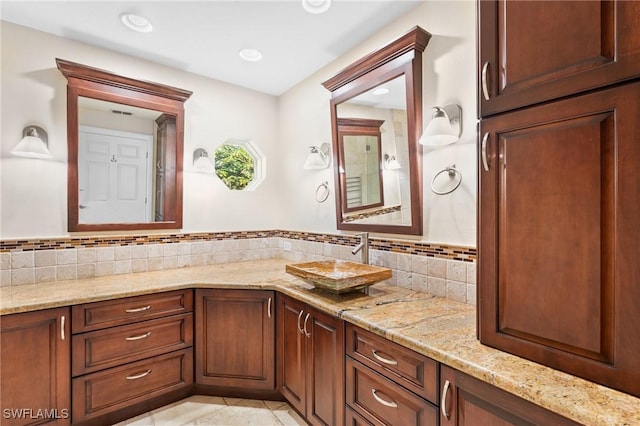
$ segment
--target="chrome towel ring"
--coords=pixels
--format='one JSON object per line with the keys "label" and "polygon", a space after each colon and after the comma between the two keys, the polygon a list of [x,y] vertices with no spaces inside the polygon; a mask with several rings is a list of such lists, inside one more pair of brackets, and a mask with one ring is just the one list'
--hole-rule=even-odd
{"label": "chrome towel ring", "polygon": [[[462,176],[460,172],[456,168],[455,164],[446,167],[437,173],[433,178],[431,182],[431,188],[434,193],[438,195],[445,195],[450,193],[454,191],[458,188],[462,181]],[[452,182],[450,189],[443,191],[439,191],[435,189],[434,184],[437,178],[443,173],[447,173]]]}
{"label": "chrome towel ring", "polygon": [[328,185],[328,181],[326,181],[322,183],[317,187],[315,197],[316,195],[316,200],[318,203],[322,203],[326,201],[330,193],[329,187]]}

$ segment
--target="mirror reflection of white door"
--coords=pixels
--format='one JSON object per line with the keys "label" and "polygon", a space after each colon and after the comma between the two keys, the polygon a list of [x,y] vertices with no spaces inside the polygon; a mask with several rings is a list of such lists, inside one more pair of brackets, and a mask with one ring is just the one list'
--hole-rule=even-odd
{"label": "mirror reflection of white door", "polygon": [[80,125],[79,134],[78,166],[79,196],[79,223],[104,223],[151,222],[152,218],[152,186],[153,136]]}

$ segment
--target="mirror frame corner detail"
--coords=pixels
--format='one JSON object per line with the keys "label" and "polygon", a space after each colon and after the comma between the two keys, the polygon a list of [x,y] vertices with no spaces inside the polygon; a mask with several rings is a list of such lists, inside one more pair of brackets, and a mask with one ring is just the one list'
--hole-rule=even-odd
{"label": "mirror frame corner detail", "polygon": [[[156,83],[138,80],[100,69],[56,58],[57,67],[67,80],[67,143],[68,147],[67,174],[67,196],[68,232],[129,230],[182,229],[182,208],[182,180],[184,124],[184,102],[192,95],[190,91]],[[164,181],[165,191],[162,203],[164,215],[163,220],[135,223],[119,223],[115,222],[103,223],[81,223],[79,211],[80,206],[79,199],[78,161],[79,145],[79,97],[84,97],[157,111],[161,115],[175,116],[175,146],[168,150],[166,160],[173,173],[167,173],[167,177]]]}
{"label": "mirror frame corner detail", "polygon": [[[422,204],[422,148],[418,142],[422,129],[422,55],[430,40],[432,34],[417,26],[396,40],[353,63],[322,84],[331,94],[330,104],[333,145],[336,218],[337,229],[341,230],[374,232],[413,235],[423,235]],[[345,187],[340,169],[344,169],[345,164],[340,154],[341,150],[339,128],[338,105],[368,91],[381,84],[402,76],[405,80],[407,116],[407,135],[409,158],[410,206],[411,224],[356,223],[345,220],[344,208],[346,195],[343,191]]]}

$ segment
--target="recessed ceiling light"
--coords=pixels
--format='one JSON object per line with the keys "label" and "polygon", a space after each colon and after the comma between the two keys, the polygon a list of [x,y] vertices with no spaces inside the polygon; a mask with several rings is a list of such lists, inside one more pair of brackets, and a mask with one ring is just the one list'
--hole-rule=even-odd
{"label": "recessed ceiling light", "polygon": [[251,62],[256,62],[261,60],[263,56],[262,54],[259,50],[250,48],[246,48],[239,51],[239,55],[243,60]]}
{"label": "recessed ceiling light", "polygon": [[145,17],[129,13],[122,13],[120,16],[122,23],[130,29],[138,32],[147,33],[152,31],[153,27],[150,21]]}
{"label": "recessed ceiling light", "polygon": [[376,89],[373,91],[373,95],[380,96],[378,95],[383,95],[389,93],[389,89],[384,87],[379,87],[381,88]]}
{"label": "recessed ceiling light", "polygon": [[305,10],[310,13],[315,14],[320,14],[326,12],[330,8],[331,4],[331,0],[302,0],[302,5]]}

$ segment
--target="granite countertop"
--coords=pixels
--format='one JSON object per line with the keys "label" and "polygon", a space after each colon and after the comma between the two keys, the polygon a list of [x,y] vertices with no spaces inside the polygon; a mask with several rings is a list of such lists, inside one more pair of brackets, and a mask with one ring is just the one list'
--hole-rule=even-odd
{"label": "granite countertop", "polygon": [[371,286],[368,296],[360,292],[338,296],[315,289],[301,280],[285,273],[285,264],[290,262],[282,258],[161,271],[54,282],[0,288],[0,314],[3,315],[186,288],[236,288],[273,289],[298,299],[322,311],[336,316],[509,392],[586,425],[640,425],[640,399],[480,344],[476,337],[476,310],[474,306],[455,302],[383,283]]}

